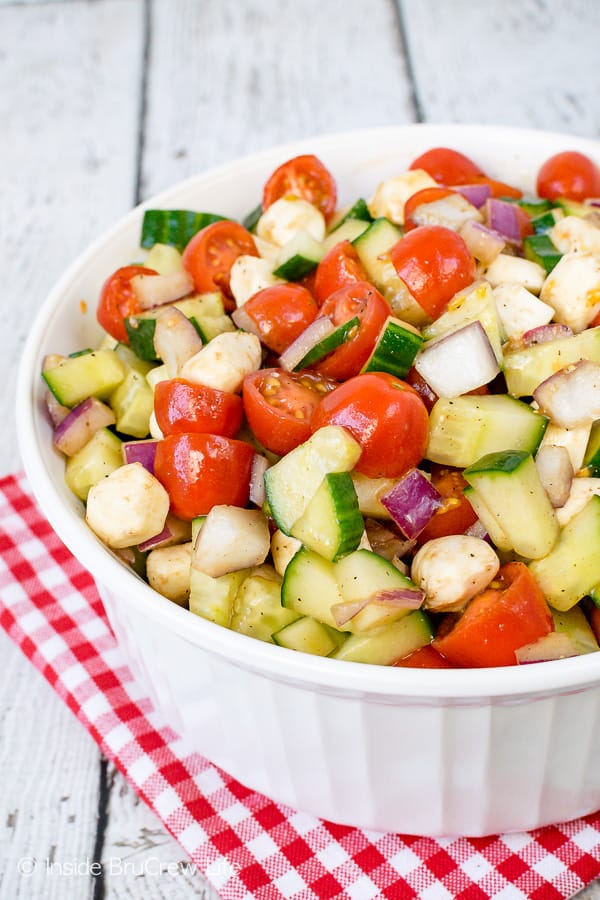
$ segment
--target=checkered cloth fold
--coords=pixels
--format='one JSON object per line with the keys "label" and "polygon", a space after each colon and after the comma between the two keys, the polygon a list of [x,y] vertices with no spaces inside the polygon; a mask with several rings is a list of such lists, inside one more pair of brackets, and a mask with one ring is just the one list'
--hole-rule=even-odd
{"label": "checkered cloth fold", "polygon": [[109,627],[92,578],[62,544],[36,506],[22,474],[0,479],[0,625],[41,673],[156,814],[223,898],[313,900],[388,898],[438,900],[501,900],[547,900],[567,897],[600,874],[600,814],[533,832],[475,839],[435,839],[370,832],[332,824],[275,803],[239,783],[193,751],[163,720],[132,676]]}

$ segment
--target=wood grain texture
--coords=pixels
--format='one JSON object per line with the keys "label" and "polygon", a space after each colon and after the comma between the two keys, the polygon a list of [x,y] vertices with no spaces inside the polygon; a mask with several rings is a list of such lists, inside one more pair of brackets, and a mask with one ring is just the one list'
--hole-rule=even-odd
{"label": "wood grain texture", "polygon": [[[101,4],[80,2],[0,8],[0,120],[2,124],[2,179],[0,189],[0,270],[2,274],[2,301],[0,305],[0,332],[10,337],[8,359],[3,355],[3,390],[0,394],[0,420],[14,434],[14,397],[17,363],[30,321],[58,276],[84,247],[133,204],[136,162],[140,71],[142,59],[141,30],[142,0],[105,0]],[[14,440],[0,441],[0,474],[16,468],[19,462]],[[113,23],[118,15],[120,27],[116,32]]]}
{"label": "wood grain texture", "polygon": [[411,93],[401,46],[393,0],[370,0],[367,8],[362,0],[280,0],[276,5],[270,0],[225,0],[198,3],[193,0],[153,0],[142,187],[144,197],[206,167],[275,144],[322,132],[332,132],[371,125],[395,124],[414,121]]}
{"label": "wood grain texture", "polygon": [[12,900],[62,900],[69,897],[92,898],[91,878],[84,873],[71,878],[65,877],[59,865],[77,860],[90,859],[96,831],[98,769],[98,750],[94,741],[55,695],[53,690],[22,655],[5,634],[0,631],[0,658],[2,662],[2,688],[0,694],[0,766],[1,778],[0,841],[0,896]]}
{"label": "wood grain texture", "polygon": [[408,45],[417,101],[425,121],[478,122],[539,128],[588,136],[600,135],[600,68],[597,62],[598,38],[600,34],[600,5],[592,0],[572,0],[567,5],[550,0],[453,0],[447,3],[436,0],[398,0]]}

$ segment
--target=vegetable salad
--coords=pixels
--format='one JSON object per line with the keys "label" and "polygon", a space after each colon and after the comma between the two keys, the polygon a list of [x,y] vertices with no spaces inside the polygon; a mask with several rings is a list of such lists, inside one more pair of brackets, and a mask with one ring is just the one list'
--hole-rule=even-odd
{"label": "vegetable salad", "polygon": [[239,223],[211,211],[147,210],[141,230],[142,263],[129,261],[107,277],[98,297],[97,318],[106,335],[99,346],[45,358],[42,371],[56,449],[65,455],[65,481],[85,505],[87,523],[97,536],[164,597],[222,626],[293,650],[364,663],[419,667],[507,666],[569,657],[598,650],[600,613],[600,171],[592,160],[571,150],[553,156],[539,169],[535,196],[484,173],[475,161],[452,149],[436,146],[349,207],[339,207],[334,174],[312,154],[285,161],[257,190],[258,207]]}

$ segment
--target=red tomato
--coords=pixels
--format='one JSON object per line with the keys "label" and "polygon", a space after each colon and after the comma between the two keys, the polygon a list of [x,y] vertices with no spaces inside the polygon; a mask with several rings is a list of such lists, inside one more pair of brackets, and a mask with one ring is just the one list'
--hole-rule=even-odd
{"label": "red tomato", "polygon": [[398,274],[414,298],[429,316],[434,320],[442,313],[450,300],[457,292],[471,284],[475,279],[475,261],[462,237],[455,231],[441,226],[434,225],[419,227],[408,233],[393,246],[390,252],[390,257]]}
{"label": "red tomato", "polygon": [[142,311],[131,285],[131,279],[136,275],[158,275],[155,270],[134,265],[130,265],[118,269],[106,280],[102,288],[97,309],[97,319],[102,328],[118,341],[129,344],[129,340],[124,323],[124,318],[134,315]]}
{"label": "red tomato", "polygon": [[232,437],[237,433],[241,425],[243,413],[243,404],[240,396],[177,378],[159,382],[156,386],[154,394],[154,409],[157,422],[163,435],[197,432],[208,433]]}
{"label": "red tomato", "polygon": [[452,664],[442,656],[430,645],[427,645],[414,651],[407,656],[400,659],[392,664],[396,667],[436,668],[453,668]]}
{"label": "red tomato", "polygon": [[336,327],[356,317],[359,319],[359,326],[355,333],[338,348],[317,363],[315,367],[321,374],[339,381],[343,381],[357,374],[370,356],[378,336],[386,320],[390,314],[390,307],[376,288],[368,282],[357,282],[346,284],[330,295],[321,308],[321,315],[329,317]]}
{"label": "red tomato", "polygon": [[413,217],[419,207],[442,199],[445,197],[456,194],[456,192],[447,188],[437,187],[431,187],[418,191],[409,197],[404,206],[404,216],[405,220],[404,227],[405,232],[417,227],[419,223],[415,221]]}
{"label": "red tomato", "polygon": [[406,383],[387,373],[364,373],[352,378],[323,397],[312,416],[311,425],[313,431],[326,425],[339,425],[345,427],[362,446],[362,454],[356,466],[357,470],[370,477],[399,477],[423,459],[428,437],[428,416],[426,408],[417,393]]}
{"label": "red tomato", "polygon": [[537,192],[539,196],[552,200],[562,196],[577,201],[582,201],[587,198],[600,196],[600,169],[590,158],[583,154],[575,151],[564,151],[549,158],[540,168],[537,179]]}
{"label": "red tomato", "polygon": [[243,403],[247,421],[258,442],[275,454],[284,455],[309,438],[311,434],[311,416],[323,396],[335,387],[335,383],[310,372],[289,373],[277,368],[259,370],[247,376],[243,386]]}
{"label": "red tomato", "polygon": [[458,151],[442,147],[430,149],[415,159],[410,166],[410,170],[423,169],[440,184],[449,185],[459,185],[471,182],[474,176],[482,174],[481,169],[470,159]]}
{"label": "red tomato", "polygon": [[440,493],[444,500],[443,504],[435,513],[423,531],[419,534],[418,543],[422,544],[431,539],[454,534],[462,534],[477,520],[477,516],[470,504],[463,494],[463,490],[467,483],[459,470],[440,467],[434,467],[431,474],[432,483]]}
{"label": "red tomato", "polygon": [[491,587],[474,598],[448,633],[435,639],[433,643],[434,648],[456,666],[465,667],[484,667],[516,665],[515,651],[526,644],[535,641],[553,631],[553,620],[544,596],[526,565],[520,562],[511,562],[502,567],[498,575],[499,588]]}
{"label": "red tomato", "polygon": [[[183,265],[193,279],[195,290],[200,293],[218,291],[223,291],[227,301],[231,302],[230,280],[231,267],[237,258],[242,255],[259,256],[253,237],[241,224],[226,219],[212,223],[197,233],[188,243],[183,253]],[[235,303],[226,302],[227,308],[233,308]]]}
{"label": "red tomato", "polygon": [[495,198],[509,197],[517,199],[521,198],[523,194],[521,190],[503,182],[490,178],[484,175],[480,175],[475,177],[474,177],[470,183],[479,184],[484,184],[489,186],[491,190],[491,196]]}
{"label": "red tomato", "polygon": [[337,198],[337,192],[336,183],[331,173],[315,155],[301,155],[290,160],[278,167],[269,178],[264,187],[262,204],[264,211],[277,200],[287,195],[294,196],[305,200],[320,209],[327,222],[331,217],[336,208]]}
{"label": "red tomato", "polygon": [[156,476],[168,492],[171,502],[171,510],[177,517],[186,520],[208,513],[213,506],[223,504],[245,507],[248,503],[251,468],[255,452],[254,447],[245,442],[217,435],[202,433],[186,433],[167,436],[157,443],[154,470]]}
{"label": "red tomato", "polygon": [[361,281],[368,281],[368,276],[351,241],[346,240],[338,243],[326,254],[317,267],[314,282],[314,294],[318,304],[322,305],[330,295],[345,285]]}
{"label": "red tomato", "polygon": [[274,284],[257,292],[244,305],[244,309],[257,326],[262,344],[279,355],[304,331],[317,316],[318,308],[314,299],[307,289],[298,284]]}

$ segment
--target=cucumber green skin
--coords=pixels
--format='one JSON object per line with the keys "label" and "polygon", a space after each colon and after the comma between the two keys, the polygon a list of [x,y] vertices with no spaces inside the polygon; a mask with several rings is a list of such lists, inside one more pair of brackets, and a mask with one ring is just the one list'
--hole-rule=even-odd
{"label": "cucumber green skin", "polygon": [[263,213],[262,203],[260,203],[243,218],[242,223],[243,227],[252,233],[254,233],[259,220]]}
{"label": "cucumber green skin", "polygon": [[182,210],[146,210],[142,224],[141,245],[144,249],[149,249],[157,243],[171,245],[182,251],[196,233],[215,221],[222,221],[225,217],[211,213]]}
{"label": "cucumber green skin", "polygon": [[600,422],[596,422],[592,427],[588,443],[583,460],[582,467],[586,474],[593,477],[600,477]]}
{"label": "cucumber green skin", "polygon": [[114,350],[103,349],[66,359],[58,365],[43,372],[43,378],[55,397],[62,405],[72,408],[92,395],[100,400],[106,400],[124,379],[126,372],[126,367]]}
{"label": "cucumber green skin", "polygon": [[423,337],[404,327],[399,323],[388,320],[380,336],[370,357],[362,369],[363,372],[386,372],[402,379],[407,375],[418,352],[423,343]]}
{"label": "cucumber green skin", "polygon": [[369,211],[367,203],[363,198],[359,198],[348,211],[332,231],[335,231],[349,219],[355,219],[367,222],[372,222],[373,218]]}
{"label": "cucumber green skin", "polygon": [[474,464],[466,468],[463,475],[468,482],[472,476],[479,474],[486,473],[509,474],[517,471],[530,456],[530,454],[524,451],[507,450],[488,454],[483,457]]}
{"label": "cucumber green skin", "polygon": [[350,320],[340,325],[332,332],[316,344],[299,362],[293,371],[298,371],[316,363],[339,347],[349,339],[354,329],[360,328],[360,321],[358,317],[355,317]]}
{"label": "cucumber green skin", "polygon": [[301,617],[272,635],[273,643],[285,648],[320,656],[327,656],[340,646],[340,642],[334,638],[331,629],[311,617]]}
{"label": "cucumber green skin", "polygon": [[562,215],[562,210],[549,209],[548,210],[531,219],[531,226],[533,227],[535,234],[544,234],[551,230]]}
{"label": "cucumber green skin", "polygon": [[538,198],[529,198],[525,197],[517,200],[516,203],[526,212],[528,216],[535,218],[540,217],[546,213],[551,209],[552,205],[550,200]]}
{"label": "cucumber green skin", "polygon": [[562,611],[569,610],[600,584],[600,496],[592,496],[586,506],[564,526],[554,547],[544,558],[535,560],[529,564],[529,568],[549,603],[553,608]]}
{"label": "cucumber green skin", "polygon": [[332,654],[332,658],[369,664],[382,665],[390,665],[414,651],[430,643],[433,637],[431,625],[425,613],[417,609],[398,621],[367,634],[351,635],[337,651]]}
{"label": "cucumber green skin", "polygon": [[600,327],[596,327],[568,337],[550,341],[520,350],[504,353],[504,373],[509,394],[515,397],[531,396],[538,385],[561,368],[584,359],[600,364]]}
{"label": "cucumber green skin", "polygon": [[555,246],[547,234],[537,234],[524,237],[523,244],[525,258],[537,263],[545,269],[547,273],[550,273],[560,260],[562,255]]}
{"label": "cucumber green skin", "polygon": [[364,529],[364,522],[358,506],[358,501],[352,478],[348,472],[326,474],[317,492],[308,505],[304,513],[291,529],[292,536],[300,540],[307,546],[330,561],[334,561],[356,549],[360,542]]}
{"label": "cucumber green skin", "polygon": [[127,334],[129,338],[130,346],[133,351],[140,359],[150,361],[155,361],[159,359],[154,346],[154,335],[157,321],[153,318],[129,317],[124,319],[124,323]]}
{"label": "cucumber green skin", "polygon": [[72,492],[80,499],[86,502],[90,488],[124,464],[121,440],[109,430],[104,428],[97,431],[81,450],[67,459],[65,469],[65,481]]}
{"label": "cucumber green skin", "polygon": [[277,277],[285,279],[289,281],[297,281],[304,277],[314,270],[318,266],[318,261],[299,254],[296,254],[290,258],[273,270],[273,274]]}

